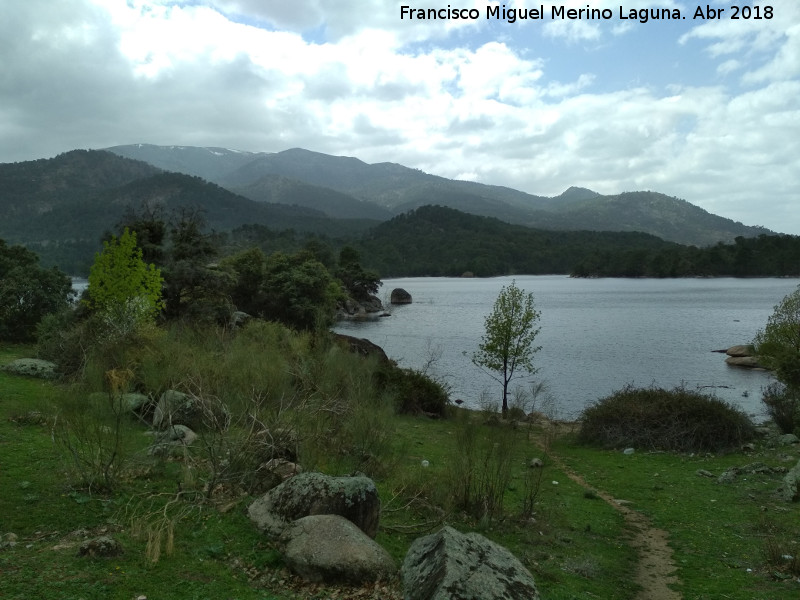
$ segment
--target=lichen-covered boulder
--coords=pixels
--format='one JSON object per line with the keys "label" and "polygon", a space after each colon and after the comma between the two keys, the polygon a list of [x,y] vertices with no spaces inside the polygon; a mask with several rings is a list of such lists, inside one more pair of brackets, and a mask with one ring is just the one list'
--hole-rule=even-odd
{"label": "lichen-covered boulder", "polygon": [[787,502],[796,502],[800,501],[800,460],[785,476],[779,490],[779,493],[783,500]]}
{"label": "lichen-covered boulder", "polygon": [[52,379],[57,376],[55,363],[41,359],[29,358],[20,358],[0,367],[3,370],[18,375],[47,379]]}
{"label": "lichen-covered boulder", "polygon": [[343,583],[358,585],[370,582],[389,580],[397,574],[397,568],[389,553],[349,520],[337,515],[312,515],[296,520],[285,528],[279,539],[279,547],[290,570],[307,581],[322,583]]}
{"label": "lichen-covered boulder", "polygon": [[380,515],[380,499],[374,483],[370,478],[360,475],[341,477],[334,477],[315,472],[298,474],[272,489],[252,503],[248,509],[248,515],[261,531],[273,539],[277,539],[289,524],[306,516],[332,514],[341,516],[351,521],[370,537],[374,538],[377,532]]}
{"label": "lichen-covered boulder", "polygon": [[444,527],[439,532],[418,539],[413,542],[405,558],[401,571],[405,600],[539,600],[539,595],[532,575],[509,551],[477,533],[463,534],[449,527]]}

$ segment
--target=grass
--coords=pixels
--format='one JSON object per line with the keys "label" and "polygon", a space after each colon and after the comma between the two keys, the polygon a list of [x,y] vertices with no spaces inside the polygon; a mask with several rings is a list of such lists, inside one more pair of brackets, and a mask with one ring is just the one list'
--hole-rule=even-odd
{"label": "grass", "polygon": [[769,563],[765,554],[770,541],[777,535],[786,546],[800,551],[800,512],[797,505],[784,504],[775,495],[782,475],[774,473],[743,474],[733,484],[718,484],[716,479],[697,475],[698,470],[708,471],[718,476],[729,467],[761,462],[774,467],[792,467],[799,457],[794,450],[792,462],[780,460],[786,449],[762,447],[756,455],[733,454],[700,456],[637,452],[629,456],[617,451],[600,450],[577,446],[570,437],[557,440],[554,449],[568,466],[582,474],[587,483],[632,503],[632,507],[648,516],[654,526],[669,532],[684,599],[726,598],[748,600],[755,598],[790,598],[800,590],[800,582]]}
{"label": "grass", "polygon": [[[629,501],[658,527],[669,532],[684,598],[796,598],[800,585],[778,562],[783,553],[798,552],[800,509],[781,503],[773,496],[780,474],[743,475],[728,486],[695,474],[701,468],[719,475],[725,468],[760,461],[772,466],[793,466],[779,458],[787,450],[759,447],[757,455],[696,456],[638,451],[632,455],[580,446],[568,435],[554,439],[539,425],[486,425],[482,414],[458,410],[456,417],[438,420],[408,416],[392,416],[390,446],[374,476],[384,504],[378,540],[400,564],[412,540],[446,523],[463,531],[476,530],[511,550],[533,574],[544,599],[634,598],[637,590],[633,580],[637,556],[628,543],[630,534],[620,513],[596,496],[593,487]],[[112,493],[99,494],[74,486],[51,432],[60,392],[57,385],[0,373],[0,535],[15,533],[17,545],[0,549],[2,598],[175,598],[295,599],[332,597],[334,592],[315,586],[303,586],[285,572],[279,555],[251,524],[244,513],[253,496],[237,495],[209,499],[176,495],[179,481],[187,491],[187,462],[177,459],[156,463],[136,462]],[[503,510],[490,518],[473,507],[454,504],[451,497],[453,463],[464,456],[459,430],[467,419],[477,420],[475,447],[494,448],[499,436],[512,440]],[[118,558],[94,559],[76,556],[80,541],[103,532],[111,533],[124,545],[125,553]],[[32,354],[31,347],[0,346],[0,363]],[[318,466],[338,475],[348,461],[319,457]],[[142,423],[125,421],[144,451],[147,443]],[[590,489],[573,482],[552,458],[584,477]],[[161,532],[159,561],[151,562],[156,532]],[[31,411],[40,411],[48,420],[19,419]],[[527,466],[533,457],[543,458],[544,467],[535,470]],[[173,551],[168,554],[170,522],[174,527]],[[525,514],[526,500],[534,492],[531,514]]]}

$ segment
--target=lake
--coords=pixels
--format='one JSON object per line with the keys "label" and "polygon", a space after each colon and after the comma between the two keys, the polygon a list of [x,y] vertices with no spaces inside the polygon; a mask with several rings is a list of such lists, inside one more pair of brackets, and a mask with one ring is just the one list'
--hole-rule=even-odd
{"label": "lake", "polygon": [[[517,286],[534,294],[536,307],[541,313],[540,330],[536,343],[542,347],[533,360],[539,371],[533,378],[515,379],[511,385],[528,389],[533,382],[544,382],[548,394],[540,394],[535,408],[572,419],[587,405],[627,385],[698,388],[738,406],[753,416],[762,417],[761,389],[773,379],[768,373],[726,366],[723,355],[712,351],[750,342],[758,330],[764,327],[776,304],[798,287],[797,279],[578,279],[565,276],[516,276]],[[485,320],[501,287],[513,281],[511,277],[484,279],[438,278],[385,279],[381,293],[386,307],[391,290],[399,286],[412,294],[413,304],[389,307],[392,316],[366,321],[343,321],[336,324],[334,331],[367,339],[381,346],[400,366],[420,369],[430,362],[429,372],[449,385],[452,399],[462,399],[466,407],[479,408],[488,403],[500,403],[502,386],[472,364],[470,358],[480,342]]]}

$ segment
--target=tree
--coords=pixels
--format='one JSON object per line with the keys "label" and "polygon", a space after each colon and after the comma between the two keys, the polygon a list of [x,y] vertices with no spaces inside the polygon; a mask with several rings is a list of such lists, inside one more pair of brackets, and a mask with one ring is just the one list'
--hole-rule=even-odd
{"label": "tree", "polygon": [[218,269],[215,262],[219,252],[219,240],[215,234],[205,232],[205,219],[201,211],[192,208],[182,207],[173,217],[173,222],[170,229],[170,247],[165,258],[165,316],[169,319],[182,319],[196,322],[200,321],[223,322],[230,318],[231,309],[228,293],[231,282],[229,275]]}
{"label": "tree", "polygon": [[277,321],[297,330],[315,330],[329,326],[333,321],[336,305],[342,294],[341,288],[322,264],[305,251],[290,255],[278,251],[267,257],[260,248],[250,248],[224,260],[223,267],[232,271],[234,279],[230,294],[233,302],[238,309],[263,319]]}
{"label": "tree", "polygon": [[106,314],[114,325],[127,328],[136,326],[143,320],[154,317],[163,307],[162,296],[162,279],[160,271],[153,265],[147,265],[142,258],[142,251],[136,244],[136,234],[131,232],[126,228],[119,238],[113,237],[104,243],[103,251],[95,255],[95,261],[90,270],[88,291],[90,307]]}
{"label": "tree", "polygon": [[378,275],[375,271],[363,269],[360,263],[360,256],[358,252],[350,246],[345,246],[340,250],[338,267],[335,273],[336,277],[340,280],[345,288],[352,296],[355,300],[366,300],[372,295],[376,294],[379,288],[382,283]]}
{"label": "tree", "polygon": [[0,339],[15,342],[26,342],[34,339],[37,325],[45,315],[57,312],[68,306],[70,299],[74,294],[70,278],[56,268],[48,269],[40,267],[37,255],[21,246],[7,246],[4,240],[0,240]]}
{"label": "tree", "polygon": [[490,371],[489,375],[503,384],[502,411],[505,416],[508,410],[508,384],[521,370],[533,374],[537,371],[532,365],[533,355],[542,348],[532,345],[540,329],[536,326],[541,314],[534,307],[533,293],[524,293],[513,280],[510,285],[502,288],[494,304],[492,312],[486,317],[484,334],[478,351],[473,354],[472,361],[476,366]]}
{"label": "tree", "polygon": [[755,350],[760,362],[774,371],[777,379],[793,392],[800,392],[800,285],[797,290],[786,296],[779,304],[774,307],[774,312],[768,319],[766,327],[757,333],[754,342]]}

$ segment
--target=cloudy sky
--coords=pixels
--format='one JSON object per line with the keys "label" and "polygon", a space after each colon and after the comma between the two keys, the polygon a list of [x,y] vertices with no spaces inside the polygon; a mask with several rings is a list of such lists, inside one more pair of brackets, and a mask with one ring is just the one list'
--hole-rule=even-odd
{"label": "cloudy sky", "polygon": [[[45,158],[70,150],[136,143],[213,146],[272,152],[297,147],[374,162],[395,162],[443,176],[509,186],[539,195],[556,195],[574,184],[606,194],[648,189],[683,198],[714,213],[781,232],[800,233],[800,1],[771,0],[771,19],[757,0],[747,19],[731,19],[731,2],[702,2],[726,10],[716,19],[694,19],[697,4],[681,0],[506,0],[505,8],[544,9],[544,20],[487,19],[487,6],[504,4],[477,0],[403,0],[70,0],[0,0],[0,163]],[[401,5],[425,9],[477,9],[478,19],[401,20]],[[610,9],[611,19],[550,19],[552,7]],[[627,18],[650,10],[680,11],[681,20]]]}

